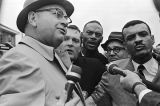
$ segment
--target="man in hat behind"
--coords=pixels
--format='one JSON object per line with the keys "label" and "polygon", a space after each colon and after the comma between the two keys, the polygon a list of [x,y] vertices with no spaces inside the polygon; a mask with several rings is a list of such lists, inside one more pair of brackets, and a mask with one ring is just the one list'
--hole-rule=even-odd
{"label": "man in hat behind", "polygon": [[18,16],[17,21],[17,25],[18,29],[26,35],[18,45],[10,50],[1,58],[0,63],[0,105],[3,106],[62,106],[71,106],[76,105],[80,98],[73,98],[69,103],[68,101],[65,105],[66,95],[62,98],[60,97],[61,93],[64,89],[65,83],[66,83],[65,72],[60,66],[64,64],[59,64],[58,58],[56,60],[57,55],[54,51],[59,45],[63,40],[63,38],[66,33],[66,27],[71,21],[69,17],[71,16],[74,10],[73,5],[69,2],[65,0],[26,0],[24,4],[24,8],[23,9]]}
{"label": "man in hat behind", "polygon": [[103,44],[101,45],[105,52],[107,57],[108,57],[108,61],[110,62],[121,59],[128,58],[129,56],[129,55],[125,47],[124,42],[122,35],[122,33],[120,32],[111,32],[109,36],[107,41]]}
{"label": "man in hat behind", "polygon": [[[103,91],[103,88],[105,88],[104,92],[105,91],[109,94],[112,99],[112,105],[115,106],[136,106],[136,98],[132,97],[128,92],[124,90],[120,83],[120,76],[118,75],[113,75],[107,72],[105,72],[102,76],[101,80],[99,84],[96,88],[94,93],[92,95],[92,99],[93,97],[94,101],[100,101],[101,99],[101,97],[103,98],[107,95],[105,94],[99,93],[99,91]],[[109,36],[107,41],[103,44],[101,45],[103,49],[107,52],[108,61],[111,62],[122,59],[130,57],[129,56],[129,55],[124,44],[124,42],[123,37],[121,32],[111,32]],[[104,83],[105,87],[102,86]],[[98,96],[96,95],[100,95],[100,96]],[[103,96],[101,96],[101,95],[105,95]]]}

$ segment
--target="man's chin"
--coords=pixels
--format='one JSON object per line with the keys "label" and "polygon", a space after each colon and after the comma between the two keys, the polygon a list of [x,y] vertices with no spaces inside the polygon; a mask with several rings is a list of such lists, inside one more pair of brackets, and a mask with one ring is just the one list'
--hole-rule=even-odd
{"label": "man's chin", "polygon": [[145,51],[142,51],[135,53],[135,56],[138,57],[143,57],[148,56],[149,53]]}

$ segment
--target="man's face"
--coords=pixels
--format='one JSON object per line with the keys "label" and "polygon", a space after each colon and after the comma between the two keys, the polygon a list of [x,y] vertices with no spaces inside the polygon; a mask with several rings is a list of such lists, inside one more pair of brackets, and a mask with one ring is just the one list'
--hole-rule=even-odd
{"label": "man's face", "polygon": [[78,58],[78,54],[79,54],[81,49],[80,44],[81,44],[80,37],[80,32],[74,29],[72,29],[68,28],[67,31],[67,33],[65,37],[64,36],[64,40],[61,45],[64,49],[64,51],[67,51],[72,61],[76,60]]}
{"label": "man's face", "polygon": [[109,63],[110,62],[115,61],[121,59],[127,58],[128,57],[128,53],[125,48],[123,44],[119,41],[113,40],[115,41],[110,41],[106,49],[107,54],[106,52],[106,54],[108,58]]}
{"label": "man's face", "polygon": [[39,36],[38,40],[45,44],[49,46],[58,47],[59,45],[63,40],[64,36],[66,34],[66,30],[67,20],[63,17],[68,15],[66,15],[66,11],[61,6],[57,5],[50,5],[43,7],[37,10],[36,10],[35,14],[36,12],[36,21],[35,19],[36,25],[36,32]]}
{"label": "man's face", "polygon": [[90,23],[88,24],[87,24],[83,31],[83,37],[82,35],[83,39],[83,46],[85,49],[92,50],[97,50],[103,38],[102,36],[103,32],[103,30],[101,26],[99,24],[95,23]]}
{"label": "man's face", "polygon": [[152,52],[152,47],[153,49],[152,45],[154,44],[154,38],[150,33],[148,28],[145,24],[141,23],[143,24],[137,24],[133,26],[131,26],[127,28],[125,28],[123,32],[125,41],[128,51],[131,55],[132,57],[136,57],[145,56],[147,54],[151,54]]}

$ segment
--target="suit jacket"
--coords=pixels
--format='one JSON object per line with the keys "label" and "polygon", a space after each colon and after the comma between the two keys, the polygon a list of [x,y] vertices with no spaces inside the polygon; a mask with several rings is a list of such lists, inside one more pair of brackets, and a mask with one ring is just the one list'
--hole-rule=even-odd
{"label": "suit jacket", "polygon": [[[117,64],[120,68],[125,69],[127,69],[131,71],[135,71],[131,58],[126,58],[128,59],[124,59],[113,62],[113,63]],[[157,73],[152,82],[153,83],[157,85],[160,85],[160,61],[158,61],[158,65],[159,63],[158,68],[158,69]]]}
{"label": "suit jacket", "polygon": [[160,106],[160,93],[155,92],[151,91],[153,92],[150,92],[144,95],[139,105],[140,106]]}
{"label": "suit jacket", "polygon": [[[80,84],[82,88],[82,90],[87,91],[89,95],[88,96],[90,96],[90,94],[94,91],[95,87],[101,79],[102,74],[105,72],[105,66],[97,59],[93,58],[89,58],[82,56],[83,57],[78,57],[78,59],[73,63],[76,65],[81,67],[82,68],[82,72]],[[105,104],[101,105],[103,104],[99,104],[99,106],[111,106],[111,99],[109,95],[107,94],[106,98],[103,100],[105,100]]]}
{"label": "suit jacket", "polygon": [[66,82],[66,80],[65,76],[63,72],[60,68],[55,61],[53,53],[54,48],[45,45],[30,37],[26,36],[25,36],[21,42],[17,46],[6,53],[0,60],[0,106],[55,106],[55,104],[59,97],[62,91]]}
{"label": "suit jacket", "polygon": [[[127,59],[118,60],[114,62],[113,63],[117,64],[120,68],[125,69],[127,69],[131,71],[135,71],[131,58],[127,58]],[[159,67],[156,75],[152,82],[153,84],[160,85],[160,69]],[[133,101],[134,102],[136,103],[137,100],[136,100],[134,95],[131,95],[131,98],[134,98]],[[118,100],[122,100],[123,102],[124,97],[123,99],[121,98],[117,98],[116,101]],[[128,93],[125,93],[126,97],[128,96]],[[127,92],[122,89],[124,88],[121,89],[123,90],[118,92],[120,92],[124,91],[125,92]],[[114,91],[113,90],[113,94],[110,95],[114,95]],[[117,76],[116,74],[115,78]],[[116,97],[118,97],[117,95]],[[129,104],[128,106],[130,106]],[[160,65],[159,66],[160,68]]]}

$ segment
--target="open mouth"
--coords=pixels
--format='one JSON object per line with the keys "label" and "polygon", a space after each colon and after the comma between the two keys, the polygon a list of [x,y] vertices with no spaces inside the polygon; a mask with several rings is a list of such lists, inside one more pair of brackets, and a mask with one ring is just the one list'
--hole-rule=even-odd
{"label": "open mouth", "polygon": [[110,61],[115,61],[119,59],[116,58],[110,58]]}
{"label": "open mouth", "polygon": [[92,47],[95,47],[97,44],[93,42],[89,42],[88,45]]}
{"label": "open mouth", "polygon": [[69,49],[65,50],[69,53],[67,54],[73,54],[73,50]]}

